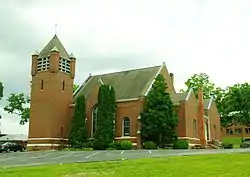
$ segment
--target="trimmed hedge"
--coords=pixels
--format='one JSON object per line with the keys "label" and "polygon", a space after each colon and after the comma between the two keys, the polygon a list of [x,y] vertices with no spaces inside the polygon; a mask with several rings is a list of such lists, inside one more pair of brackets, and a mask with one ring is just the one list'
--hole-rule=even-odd
{"label": "trimmed hedge", "polygon": [[178,140],[174,142],[173,149],[188,149],[189,147],[189,145],[187,141],[185,140]]}
{"label": "trimmed hedge", "polygon": [[121,141],[120,146],[121,144],[121,150],[131,150],[133,147],[133,145],[131,141]]}
{"label": "trimmed hedge", "polygon": [[222,143],[222,148],[225,149],[233,149],[233,144],[229,143]]}
{"label": "trimmed hedge", "polygon": [[156,143],[155,143],[152,141],[148,141],[144,143],[144,148],[147,149],[157,149],[157,147]]}

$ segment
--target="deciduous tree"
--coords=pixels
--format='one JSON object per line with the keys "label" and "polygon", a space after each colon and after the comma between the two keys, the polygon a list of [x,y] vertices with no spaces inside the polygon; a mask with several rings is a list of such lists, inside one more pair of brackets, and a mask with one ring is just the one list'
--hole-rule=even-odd
{"label": "deciduous tree", "polygon": [[87,140],[87,136],[86,125],[85,120],[86,122],[86,112],[85,99],[84,95],[81,95],[77,98],[74,110],[74,114],[72,120],[70,130],[69,140],[69,144],[74,148],[83,148],[84,146],[84,144]]}
{"label": "deciduous tree", "polygon": [[249,126],[250,124],[250,85],[247,83],[243,83],[245,84],[235,84],[235,85],[228,88],[228,91],[224,100],[227,104],[227,106],[225,109],[228,117],[229,117],[233,124],[237,124]]}
{"label": "deciduous tree", "polygon": [[73,93],[78,89],[79,85],[75,85],[74,83],[73,88]]}
{"label": "deciduous tree", "polygon": [[19,116],[20,116],[21,120],[20,121],[20,125],[23,125],[28,122],[29,118],[30,107],[29,109],[30,98],[26,96],[22,93],[18,94],[12,94],[7,98],[8,104],[9,105],[5,106],[4,110],[8,112],[8,113],[15,114]]}
{"label": "deciduous tree", "polygon": [[163,76],[159,74],[155,79],[154,83],[146,98],[143,112],[141,114],[141,134],[143,142],[150,141],[155,142],[158,146],[162,147],[167,143],[172,143],[175,138],[177,137],[176,132],[176,128],[178,124],[178,118],[174,109],[174,106],[169,93],[166,93],[167,85]]}
{"label": "deciduous tree", "polygon": [[184,92],[189,91],[190,88],[192,88],[194,92],[196,97],[198,97],[198,91],[201,86],[202,88],[204,93],[203,94],[204,99],[208,99],[212,97],[210,96],[213,96],[215,88],[215,86],[213,82],[211,82],[209,76],[205,73],[201,73],[199,74],[195,74],[188,79],[185,83],[186,87],[187,86],[186,90],[182,89],[181,92]]}
{"label": "deciduous tree", "polygon": [[227,116],[225,114],[225,108],[227,107],[227,103],[224,100],[226,93],[226,89],[223,89],[219,87],[216,87],[214,83],[210,80],[209,76],[205,73],[201,73],[199,74],[195,74],[188,79],[185,83],[185,85],[188,87],[184,90],[183,88],[181,91],[182,92],[186,92],[190,89],[192,88],[197,98],[198,96],[198,89],[201,88],[203,89],[203,98],[205,99],[209,99],[212,97],[213,97],[216,103],[218,111],[221,117],[221,125],[225,127],[229,125],[231,123],[226,121],[231,119],[225,118],[222,119],[223,116]]}
{"label": "deciduous tree", "polygon": [[[3,109],[9,113],[19,115],[21,119],[20,121],[20,125],[23,125],[29,121],[30,113],[29,115],[30,109],[29,105],[30,101],[30,97],[29,96],[25,96],[24,93],[12,93],[7,99],[8,105]],[[73,89],[79,87],[76,85],[75,84]],[[1,93],[1,89],[0,87],[0,91]]]}

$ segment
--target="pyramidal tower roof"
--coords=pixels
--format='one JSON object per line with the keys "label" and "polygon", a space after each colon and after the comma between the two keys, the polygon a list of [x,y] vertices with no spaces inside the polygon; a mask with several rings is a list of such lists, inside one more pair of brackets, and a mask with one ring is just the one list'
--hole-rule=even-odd
{"label": "pyramidal tower roof", "polygon": [[67,59],[69,59],[70,58],[68,53],[57,36],[58,35],[54,35],[54,36],[47,45],[43,48],[39,54],[39,57],[37,58],[44,58],[49,56],[51,51],[52,50],[57,49],[59,51],[60,57]]}

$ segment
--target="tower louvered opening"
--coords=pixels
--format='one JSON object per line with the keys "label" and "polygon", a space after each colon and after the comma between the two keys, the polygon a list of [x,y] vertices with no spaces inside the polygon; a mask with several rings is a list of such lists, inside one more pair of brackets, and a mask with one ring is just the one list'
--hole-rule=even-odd
{"label": "tower louvered opening", "polygon": [[37,62],[37,71],[39,72],[40,71],[44,71],[49,70],[49,58],[47,57],[45,58],[39,58]]}
{"label": "tower louvered opening", "polygon": [[66,59],[60,57],[59,66],[59,70],[66,73],[70,74],[70,60]]}

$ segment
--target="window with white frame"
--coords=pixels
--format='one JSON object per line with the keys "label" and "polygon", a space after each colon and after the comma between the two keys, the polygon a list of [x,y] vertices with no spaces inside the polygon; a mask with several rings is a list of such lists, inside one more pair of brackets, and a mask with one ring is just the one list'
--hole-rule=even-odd
{"label": "window with white frame", "polygon": [[233,130],[229,128],[227,129],[226,130],[226,134],[228,135],[233,134]]}
{"label": "window with white frame", "polygon": [[123,120],[123,136],[130,136],[130,121],[128,117],[125,117]]}
{"label": "window with white frame", "polygon": [[92,136],[93,138],[96,130],[97,124],[98,115],[97,117],[97,115],[98,107],[96,106],[94,106],[92,112]]}
{"label": "window with white frame", "polygon": [[59,70],[61,71],[69,74],[70,72],[70,60],[66,59],[60,57],[59,64]]}
{"label": "window with white frame", "polygon": [[246,129],[245,127],[245,132],[246,134],[250,134],[250,128],[248,126]]}
{"label": "window with white frame", "polygon": [[193,121],[193,135],[195,139],[197,136],[197,123],[195,118]]}
{"label": "window with white frame", "polygon": [[235,134],[241,134],[242,133],[242,129],[240,128],[235,128],[234,131]]}
{"label": "window with white frame", "polygon": [[39,58],[37,61],[37,71],[39,72],[40,71],[44,71],[49,70],[49,58],[47,57],[45,58]]}

